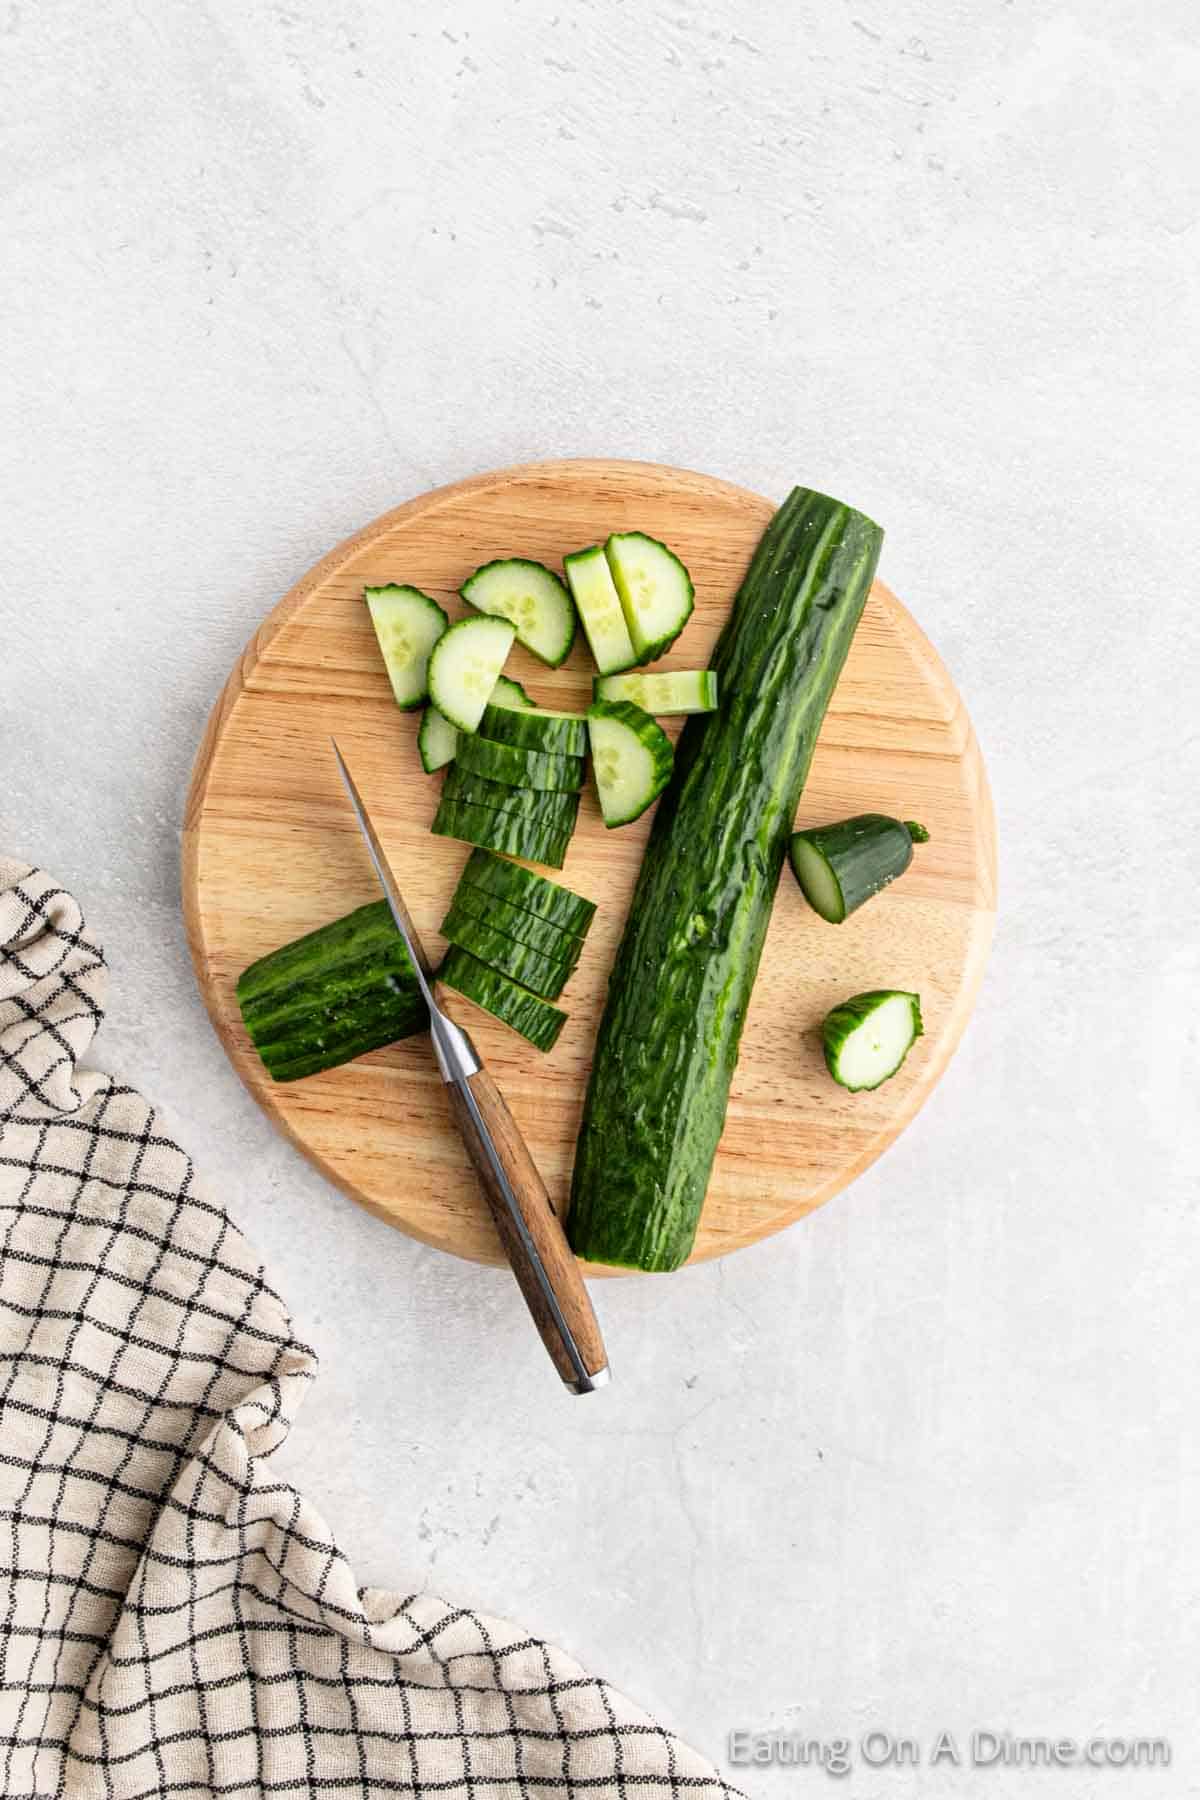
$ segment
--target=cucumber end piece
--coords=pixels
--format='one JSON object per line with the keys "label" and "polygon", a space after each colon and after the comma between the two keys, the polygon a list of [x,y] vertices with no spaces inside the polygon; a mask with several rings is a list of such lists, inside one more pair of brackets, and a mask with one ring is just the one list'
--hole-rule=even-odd
{"label": "cucumber end piece", "polygon": [[913,843],[920,844],[928,842],[930,838],[930,833],[923,825],[915,821],[903,821]]}
{"label": "cucumber end piece", "polygon": [[857,995],[831,1010],[823,1022],[822,1037],[825,1062],[833,1079],[849,1092],[874,1091],[900,1069],[914,1043],[924,1032],[919,996],[908,991],[884,990]]}

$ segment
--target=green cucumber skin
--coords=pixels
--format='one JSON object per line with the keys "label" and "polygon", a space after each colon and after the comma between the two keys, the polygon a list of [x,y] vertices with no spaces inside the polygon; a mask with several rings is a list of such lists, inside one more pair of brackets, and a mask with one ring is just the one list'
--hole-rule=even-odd
{"label": "green cucumber skin", "polygon": [[532,994],[502,974],[486,967],[471,954],[451,945],[438,973],[441,981],[516,1031],[544,1054],[552,1049],[569,1015]]}
{"label": "green cucumber skin", "polygon": [[332,1067],[426,1029],[428,1017],[415,974],[385,901],[372,902],[250,964],[238,981],[236,993],[246,1030],[273,1079],[285,1081]]}
{"label": "green cucumber skin", "polygon": [[462,738],[458,747],[457,766],[465,771],[514,788],[524,788],[546,793],[578,793],[585,783],[585,764],[583,758],[529,750],[516,746],[497,744],[477,735]]}
{"label": "green cucumber skin", "polygon": [[690,1253],[724,1120],[739,1044],[792,824],[821,724],[868,594],[883,535],[869,519],[827,496],[796,488],[780,508],[758,546],[713,658],[723,702],[718,713],[689,717],[677,745],[674,775],[660,801],[610,982],[577,1146],[568,1233],[574,1251],[588,1260],[655,1271],[677,1268]]}
{"label": "green cucumber skin", "polygon": [[489,926],[466,910],[452,904],[440,927],[441,932],[448,942],[468,952],[485,965],[506,975],[543,999],[557,1000],[570,976],[571,969]]}
{"label": "green cucumber skin", "polygon": [[565,887],[484,848],[473,850],[463,871],[461,882],[500,896],[510,903],[538,917],[552,922],[564,931],[580,938],[586,937],[597,910],[595,903]]}
{"label": "green cucumber skin", "polygon": [[482,717],[476,735],[490,741],[547,753],[578,756],[586,755],[588,746],[586,722],[582,715],[551,715],[533,708],[528,713],[489,702]]}
{"label": "green cucumber skin", "polygon": [[[856,995],[830,1010],[822,1024],[822,1046],[826,1066],[833,1079],[848,1092],[874,1092],[899,1071],[917,1039],[925,1034],[919,996],[915,993],[903,990],[875,990]],[[902,997],[910,1001],[913,1029],[912,1038],[899,1063],[882,1075],[878,1082],[854,1087],[843,1080],[838,1068],[839,1054],[846,1040],[858,1027],[866,1022],[881,1003],[895,997]]]}
{"label": "green cucumber skin", "polygon": [[809,828],[793,833],[789,843],[789,860],[804,892],[796,859],[796,846],[799,841],[807,842],[827,863],[843,901],[842,919],[826,921],[839,924],[906,871],[912,862],[914,838],[905,822],[884,815],[863,814],[826,826]]}
{"label": "green cucumber skin", "polygon": [[456,762],[448,771],[443,787],[443,797],[449,801],[471,803],[555,831],[571,831],[574,827],[579,809],[579,796],[510,786],[469,772]]}
{"label": "green cucumber skin", "polygon": [[443,796],[431,827],[433,833],[555,868],[561,868],[569,846],[571,832],[543,829],[516,815],[496,812],[481,805],[450,800]]}
{"label": "green cucumber skin", "polygon": [[452,900],[452,911],[477,919],[483,925],[500,932],[570,973],[578,963],[584,940],[569,934],[548,920],[539,918],[494,894],[489,894],[461,880]]}

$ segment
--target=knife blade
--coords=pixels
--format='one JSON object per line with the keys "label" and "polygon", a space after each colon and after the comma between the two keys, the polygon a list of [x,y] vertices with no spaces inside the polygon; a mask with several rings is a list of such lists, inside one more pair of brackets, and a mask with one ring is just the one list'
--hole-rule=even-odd
{"label": "knife blade", "polygon": [[577,1263],[533,1160],[496,1086],[484,1068],[470,1036],[443,1009],[427,955],[377,833],[336,740],[331,740],[340,775],[395,924],[404,942],[429,1012],[432,1045],[454,1118],[483,1189],[513,1271],[553,1362],[568,1389],[576,1394],[593,1391],[609,1382],[610,1372],[601,1333]]}

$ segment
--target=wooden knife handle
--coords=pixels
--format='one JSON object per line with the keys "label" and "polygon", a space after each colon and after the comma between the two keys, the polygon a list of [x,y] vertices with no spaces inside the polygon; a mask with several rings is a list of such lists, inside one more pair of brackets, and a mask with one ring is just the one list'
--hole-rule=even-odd
{"label": "wooden knife handle", "polygon": [[[528,1236],[536,1249],[562,1318],[570,1332],[589,1377],[607,1379],[607,1357],[602,1337],[579,1267],[534,1161],[499,1091],[484,1068],[469,1078],[469,1087],[505,1173]],[[451,1082],[447,1088],[456,1123],[482,1186],[511,1266],[543,1341],[563,1381],[575,1391],[588,1391],[591,1384],[581,1380],[539,1278],[532,1258],[513,1217],[462,1089]]]}

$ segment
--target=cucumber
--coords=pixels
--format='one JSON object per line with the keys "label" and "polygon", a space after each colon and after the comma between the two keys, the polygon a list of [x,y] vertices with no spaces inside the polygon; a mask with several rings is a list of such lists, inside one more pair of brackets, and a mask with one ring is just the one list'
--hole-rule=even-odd
{"label": "cucumber", "polygon": [[725,1114],[741,1033],[797,806],[821,723],[869,591],[883,534],[871,521],[829,497],[797,488],[773,517],[739,590],[713,659],[722,694],[721,711],[688,719],[680,736],[672,779],[659,804],[610,981],[595,1051],[576,1155],[569,1233],[575,1251],[590,1260],[653,1270],[675,1269],[690,1253]]}
{"label": "cucumber", "polygon": [[651,674],[636,672],[595,677],[593,683],[594,698],[600,700],[626,700],[657,716],[703,713],[716,711],[718,703],[718,685],[715,671],[706,670],[664,672]]}
{"label": "cucumber", "polygon": [[569,971],[576,966],[583,947],[583,938],[574,936],[552,923],[461,880],[452,900],[453,911],[472,917],[535,951]]}
{"label": "cucumber", "polygon": [[490,741],[552,754],[583,756],[588,748],[586,718],[580,714],[539,709],[519,709],[493,696],[485,710],[477,734]]}
{"label": "cucumber", "polygon": [[435,707],[448,722],[462,731],[472,732],[476,729],[516,635],[513,626],[504,620],[482,616],[460,621],[449,628],[434,646],[428,669],[428,690]]}
{"label": "cucumber", "polygon": [[570,968],[490,926],[470,912],[452,904],[440,927],[443,936],[450,942],[465,950],[490,967],[498,970],[545,999],[557,999],[570,975]]}
{"label": "cucumber", "polygon": [[448,629],[448,615],[433,599],[414,587],[390,585],[364,588],[364,595],[397,704],[406,711],[421,704],[428,692],[428,667],[431,653]]}
{"label": "cucumber", "polygon": [[513,905],[555,924],[564,931],[579,937],[586,936],[596,912],[596,903],[535,872],[482,849],[472,851],[460,881],[501,897]]}
{"label": "cucumber", "polygon": [[447,800],[468,802],[559,831],[573,831],[578,812],[579,795],[515,787],[467,772],[457,760],[446,775],[442,795]]}
{"label": "cucumber", "polygon": [[564,581],[541,564],[527,559],[513,558],[493,561],[476,570],[460,589],[461,597],[480,612],[509,620],[515,628],[518,641],[551,667],[558,667],[568,656],[575,636],[575,609]]}
{"label": "cucumber", "polygon": [[638,531],[611,535],[603,548],[639,663],[651,662],[664,653],[678,637],[694,609],[694,589],[689,573],[677,556],[658,540]]}
{"label": "cucumber", "polygon": [[557,1040],[568,1015],[534,995],[503,974],[488,967],[460,948],[451,946],[442,964],[439,977],[442,982],[515,1030],[541,1051],[548,1052]]}
{"label": "cucumber", "polygon": [[[454,760],[457,752],[460,733],[430,704],[424,710],[418,731],[417,742],[422,765],[426,773],[433,774]],[[501,674],[497,680],[489,700],[489,706],[502,703],[515,707],[530,708],[534,704],[519,683]]]}
{"label": "cucumber", "polygon": [[670,739],[650,715],[628,701],[594,701],[588,713],[593,772],[604,823],[610,829],[636,820],[653,802],[670,781],[675,756]]}
{"label": "cucumber", "polygon": [[570,841],[571,831],[549,829],[516,815],[497,812],[481,805],[448,799],[443,795],[431,828],[434,834],[447,836],[556,868],[562,867]]}
{"label": "cucumber", "polygon": [[550,792],[578,793],[584,785],[585,765],[583,758],[561,756],[493,742],[479,735],[462,738],[457,759],[458,768],[511,787]]}
{"label": "cucumber", "polygon": [[343,918],[316,930],[249,965],[237,982],[236,995],[246,1031],[273,1079],[283,1082],[326,1069],[425,1029],[429,1020],[416,977],[385,900],[366,904]]}
{"label": "cucumber", "polygon": [[595,545],[564,557],[564,569],[593,657],[602,674],[631,668],[639,661],[603,546]]}
{"label": "cucumber", "polygon": [[833,1008],[823,1020],[822,1039],[826,1064],[835,1081],[852,1092],[873,1090],[894,1075],[903,1063],[914,1041],[924,1033],[919,997],[915,993],[893,990],[878,990],[857,995]]}
{"label": "cucumber", "polygon": [[916,822],[906,823],[883,815],[862,814],[835,824],[794,832],[788,845],[792,869],[809,905],[826,921],[838,924],[907,870],[912,858],[912,843],[928,841],[928,833]]}

